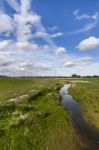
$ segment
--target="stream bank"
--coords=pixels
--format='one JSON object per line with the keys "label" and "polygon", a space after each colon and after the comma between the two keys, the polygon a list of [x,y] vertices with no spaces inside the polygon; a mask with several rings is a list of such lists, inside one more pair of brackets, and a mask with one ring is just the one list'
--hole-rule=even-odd
{"label": "stream bank", "polygon": [[60,92],[60,96],[62,97],[61,103],[65,110],[68,111],[72,121],[74,127],[78,133],[84,141],[86,144],[88,148],[88,150],[93,150],[91,149],[99,150],[99,131],[95,128],[94,128],[88,123],[86,118],[83,112],[82,111],[81,107],[80,107],[79,103],[74,100],[71,95],[68,94],[68,89],[70,88],[71,84],[66,84],[61,88]]}

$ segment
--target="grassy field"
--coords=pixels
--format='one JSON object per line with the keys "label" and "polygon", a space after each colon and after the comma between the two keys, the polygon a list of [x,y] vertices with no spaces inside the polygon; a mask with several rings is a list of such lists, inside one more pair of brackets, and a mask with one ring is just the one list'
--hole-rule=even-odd
{"label": "grassy field", "polygon": [[[82,141],[72,125],[71,120],[68,113],[64,111],[60,103],[59,89],[70,79],[60,78],[0,78],[0,150],[66,150],[66,148],[69,150],[88,150],[87,146]],[[90,82],[73,82],[70,92],[76,100],[80,102],[81,106],[85,113],[91,123],[98,127],[99,127],[99,120],[98,122],[99,114],[99,79],[83,79]]]}
{"label": "grassy field", "polygon": [[71,82],[73,83],[71,89],[70,87],[69,93],[74,97],[72,98],[76,98],[74,99],[79,102],[81,107],[82,107],[83,112],[84,112],[86,117],[89,122],[90,123],[94,126],[98,128],[99,128],[99,78],[90,78],[86,79],[82,79],[87,82]]}
{"label": "grassy field", "polygon": [[68,147],[68,150],[78,150],[85,149],[85,146],[81,141],[76,132],[73,128],[68,113],[65,112],[60,104],[59,88],[65,83],[66,83],[66,79],[42,78],[0,78],[0,150],[66,150],[66,147]]}

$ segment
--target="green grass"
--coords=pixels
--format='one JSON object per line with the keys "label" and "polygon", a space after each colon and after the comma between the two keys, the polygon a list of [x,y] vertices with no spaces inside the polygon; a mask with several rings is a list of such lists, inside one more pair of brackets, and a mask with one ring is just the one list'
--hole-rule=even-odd
{"label": "green grass", "polygon": [[83,112],[85,112],[85,116],[86,114],[87,119],[90,123],[98,128],[99,128],[99,78],[93,78],[89,79],[85,79],[86,81],[90,81],[85,83],[85,82],[78,83],[76,82],[75,81],[72,85],[72,86],[69,91],[71,95],[75,98],[75,100],[79,102],[81,107],[82,107]]}
{"label": "green grass", "polygon": [[68,113],[65,112],[60,104],[59,88],[67,81],[63,78],[64,79],[52,78],[0,78],[0,150],[66,150],[66,146],[69,150],[78,150],[85,149],[84,146],[85,146],[80,139],[76,132],[73,128]]}

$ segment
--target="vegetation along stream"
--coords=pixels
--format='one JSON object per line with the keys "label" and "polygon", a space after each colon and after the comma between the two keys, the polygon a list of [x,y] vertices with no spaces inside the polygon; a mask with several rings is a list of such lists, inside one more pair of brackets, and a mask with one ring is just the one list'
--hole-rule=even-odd
{"label": "vegetation along stream", "polygon": [[65,110],[69,112],[72,122],[74,126],[74,127],[78,133],[80,135],[82,140],[86,143],[87,147],[88,150],[93,150],[91,149],[99,150],[99,130],[91,126],[87,121],[87,120],[84,115],[80,107],[79,103],[74,100],[68,93],[68,89],[69,89],[71,85],[70,84],[66,84],[61,88],[60,92],[61,98],[62,96],[62,100],[61,102]]}

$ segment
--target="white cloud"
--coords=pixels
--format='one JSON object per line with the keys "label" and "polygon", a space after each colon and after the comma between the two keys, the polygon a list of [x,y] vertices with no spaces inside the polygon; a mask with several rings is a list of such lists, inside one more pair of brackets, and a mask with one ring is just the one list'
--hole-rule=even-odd
{"label": "white cloud", "polygon": [[26,42],[30,40],[32,36],[32,25],[34,25],[40,21],[40,16],[39,16],[35,14],[25,14],[25,16],[22,14],[15,14],[14,17],[14,22],[16,27],[17,25],[17,32],[16,30],[17,36],[17,40],[20,42],[24,42],[25,41]]}
{"label": "white cloud", "polygon": [[50,27],[49,26],[48,31],[52,32],[57,30],[59,28],[56,26],[52,26],[54,27]]}
{"label": "white cloud", "polygon": [[[10,20],[11,25],[13,22],[14,29],[15,29],[13,33],[14,34],[16,35],[17,43],[17,44],[20,48],[23,47],[27,47],[27,46],[31,39],[33,43],[35,40],[35,38],[41,38],[50,45],[54,48],[57,47],[53,40],[51,39],[57,37],[62,36],[62,33],[58,32],[59,33],[52,34],[52,35],[47,32],[46,28],[42,25],[41,20],[41,16],[36,13],[33,11],[31,11],[31,0],[21,0],[20,10],[19,8],[18,13],[15,13],[13,16],[13,20]],[[15,1],[15,2],[12,0],[11,1],[7,0],[9,5],[15,9],[19,6],[18,2]],[[13,5],[12,4],[11,2],[12,2],[13,2]],[[10,18],[12,19],[11,16]],[[15,32],[16,30],[16,34]],[[54,28],[55,30],[55,27]],[[32,33],[33,32],[35,33]]]}
{"label": "white cloud", "polygon": [[91,61],[92,59],[92,57],[82,57],[78,59],[79,62],[86,63]]}
{"label": "white cloud", "polygon": [[1,32],[6,32],[13,31],[13,29],[12,18],[6,14],[2,12],[0,12],[0,32],[3,33]]}
{"label": "white cloud", "polygon": [[67,50],[63,47],[57,47],[56,49],[55,47],[56,54],[62,54],[67,52]]}
{"label": "white cloud", "polygon": [[9,40],[2,40],[4,41],[0,41],[0,48],[1,50],[5,48],[9,45],[11,41]]}
{"label": "white cloud", "polygon": [[51,37],[52,38],[60,37],[63,36],[63,33],[59,32],[52,34]]}
{"label": "white cloud", "polygon": [[19,67],[21,71],[33,70],[38,71],[38,70],[41,71],[45,71],[52,70],[52,66],[50,64],[46,64],[38,62],[35,63],[31,62],[24,62],[20,64]]}
{"label": "white cloud", "polygon": [[[18,29],[16,30],[17,38],[18,42],[25,42],[25,43],[30,41],[32,39],[33,42],[34,38],[43,38],[44,41],[51,45],[55,46],[55,44],[52,39],[51,40],[50,34],[48,34],[44,26],[42,25],[41,20],[41,16],[37,15],[38,14],[32,11],[31,10],[31,6],[30,8],[31,1],[29,0],[30,1],[25,0],[21,0],[20,12],[19,13],[14,15],[14,19],[15,27]],[[34,29],[34,34],[32,34],[32,33]]]}
{"label": "white cloud", "polygon": [[35,32],[37,33],[33,36],[35,37],[42,38],[46,38],[47,34],[45,31],[38,31],[40,32]]}
{"label": "white cloud", "polygon": [[[16,43],[16,46],[21,49],[25,49],[29,51],[30,50],[36,50],[36,51],[40,49],[41,49],[41,46],[37,45],[36,43],[32,43],[25,41],[20,41]],[[46,47],[42,47],[43,48],[46,49]]]}
{"label": "white cloud", "polygon": [[67,62],[64,64],[64,67],[72,67],[76,65],[76,63],[71,61]]}
{"label": "white cloud", "polygon": [[6,0],[8,4],[9,4],[11,8],[18,12],[19,12],[19,3],[18,5],[17,0]]}
{"label": "white cloud", "polygon": [[73,14],[75,17],[75,19],[79,21],[84,19],[89,22],[85,24],[82,28],[72,32],[69,34],[75,34],[84,32],[89,31],[94,28],[95,28],[98,22],[99,18],[99,13],[97,12],[96,12],[92,15],[84,14],[80,15],[79,12],[79,10],[75,10],[73,13]]}
{"label": "white cloud", "polygon": [[69,67],[82,66],[87,64],[91,62],[92,58],[93,57],[82,57],[80,58],[72,58],[72,60],[68,61],[65,63],[64,62],[64,67]]}
{"label": "white cloud", "polygon": [[31,5],[31,0],[21,0],[20,11],[21,9],[21,14],[23,15],[27,15],[28,11],[29,12]]}
{"label": "white cloud", "polygon": [[89,31],[95,27],[97,23],[97,20],[96,20],[92,22],[84,25],[84,27],[82,27],[82,28],[77,30],[73,32],[71,32],[71,34],[75,34],[84,32]]}
{"label": "white cloud", "polygon": [[77,20],[88,19],[96,19],[97,17],[97,13],[92,14],[94,15],[83,14],[81,15],[79,14],[80,10],[78,9],[74,11],[73,14]]}
{"label": "white cloud", "polygon": [[78,45],[77,48],[79,48],[81,50],[89,50],[97,47],[98,45],[99,47],[99,38],[97,38],[93,36],[91,37],[90,37],[87,39],[82,40]]}
{"label": "white cloud", "polygon": [[49,34],[48,36],[48,33],[44,30],[37,32],[36,33],[34,36],[35,37],[41,38],[39,37],[43,38],[47,38],[45,37],[49,36],[49,38],[54,38],[63,36],[63,33],[59,32],[53,34]]}
{"label": "white cloud", "polygon": [[51,70],[52,68],[52,66],[47,64],[41,63],[38,63],[34,64],[34,69],[38,69],[37,70],[39,69],[40,70]]}
{"label": "white cloud", "polygon": [[[53,44],[55,43],[51,40],[50,35],[49,35],[44,27],[41,22],[41,16],[37,15],[35,12],[31,11],[31,0],[21,0],[20,10],[19,8],[18,13],[15,13],[13,16],[13,20],[10,22],[13,22],[14,26],[15,30],[16,28],[16,33],[13,34],[16,34],[16,37],[18,44],[19,45],[23,47],[27,45],[28,42],[32,39],[33,42],[33,39],[31,38],[38,37],[38,38],[42,37],[47,43],[55,45]],[[7,0],[9,5],[15,9],[17,9],[17,5],[18,7],[19,5],[15,0],[15,2],[12,6],[12,3],[11,3],[13,0],[11,0],[11,2],[9,0]],[[33,29],[35,32],[35,33],[33,36],[32,31]]]}
{"label": "white cloud", "polygon": [[25,41],[21,42],[23,41],[20,41],[16,43],[16,46],[20,48],[27,48],[29,44],[26,40],[26,43]]}
{"label": "white cloud", "polygon": [[[19,4],[17,0],[7,0],[9,5],[16,11],[12,16],[8,16],[8,15],[2,12],[4,16],[6,15],[7,20],[5,25],[0,22],[2,35],[3,34],[4,35],[3,31],[9,40],[7,40],[1,39],[0,44],[0,74],[14,76],[26,76],[31,75],[29,76],[42,75],[55,75],[55,67],[58,72],[56,72],[57,76],[65,72],[61,69],[67,69],[65,73],[65,74],[69,74],[74,71],[77,66],[79,68],[88,63],[90,63],[91,59],[87,57],[82,57],[80,58],[69,55],[66,48],[61,46],[57,46],[54,41],[53,38],[58,37],[63,35],[63,33],[56,31],[58,27],[54,27],[53,26],[52,31],[48,31],[42,23],[42,19],[41,16],[36,13],[37,12],[32,11],[30,5],[31,5],[30,0],[21,0],[21,4],[20,2]],[[13,37],[11,37],[10,33],[13,33]]]}

